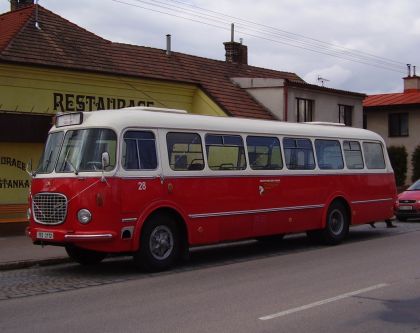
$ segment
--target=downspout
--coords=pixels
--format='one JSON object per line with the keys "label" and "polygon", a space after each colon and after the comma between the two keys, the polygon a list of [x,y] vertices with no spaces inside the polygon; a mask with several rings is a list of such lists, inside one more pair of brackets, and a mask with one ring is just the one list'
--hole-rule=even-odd
{"label": "downspout", "polygon": [[283,121],[287,122],[288,120],[288,91],[287,82],[285,79],[284,84],[284,92],[283,90],[284,98],[284,110]]}

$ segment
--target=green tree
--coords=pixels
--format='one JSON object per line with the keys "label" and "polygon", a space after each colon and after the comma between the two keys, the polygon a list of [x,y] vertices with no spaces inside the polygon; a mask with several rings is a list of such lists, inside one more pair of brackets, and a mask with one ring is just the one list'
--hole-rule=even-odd
{"label": "green tree", "polygon": [[412,155],[411,161],[413,170],[412,179],[413,182],[420,178],[420,145],[418,145],[414,151]]}
{"label": "green tree", "polygon": [[404,186],[407,173],[407,161],[408,155],[405,146],[391,146],[387,149],[391,164],[394,170],[394,173],[397,186]]}

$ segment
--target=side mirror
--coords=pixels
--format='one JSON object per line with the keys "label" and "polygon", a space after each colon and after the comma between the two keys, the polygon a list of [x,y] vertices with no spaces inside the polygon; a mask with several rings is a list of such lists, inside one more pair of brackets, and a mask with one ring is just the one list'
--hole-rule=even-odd
{"label": "side mirror", "polygon": [[108,152],[104,152],[103,151],[101,160],[102,166],[102,170],[105,170],[110,164],[110,157]]}

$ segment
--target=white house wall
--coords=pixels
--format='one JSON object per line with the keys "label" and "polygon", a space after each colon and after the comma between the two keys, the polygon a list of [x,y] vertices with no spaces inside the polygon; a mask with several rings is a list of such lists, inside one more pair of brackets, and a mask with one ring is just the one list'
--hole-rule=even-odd
{"label": "white house wall", "polygon": [[297,122],[297,98],[309,99],[314,101],[313,121],[339,122],[339,105],[348,105],[353,106],[352,125],[354,127],[363,128],[363,114],[362,97],[358,98],[343,94],[341,95],[332,93],[313,91],[301,88],[289,87],[288,90],[288,121],[293,122]]}

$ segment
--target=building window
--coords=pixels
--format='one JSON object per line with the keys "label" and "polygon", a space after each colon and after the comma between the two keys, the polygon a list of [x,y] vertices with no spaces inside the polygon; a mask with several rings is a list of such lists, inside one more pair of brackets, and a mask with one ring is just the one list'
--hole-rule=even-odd
{"label": "building window", "polygon": [[409,135],[408,128],[408,113],[395,113],[393,114],[389,114],[388,118],[389,130],[389,136],[392,137],[400,137],[407,136]]}
{"label": "building window", "polygon": [[339,105],[339,123],[345,124],[345,126],[352,126],[352,120],[353,110],[353,106],[347,105]]}
{"label": "building window", "polygon": [[313,119],[313,107],[314,101],[312,100],[307,99],[297,98],[297,117],[296,115],[297,122],[311,122]]}

